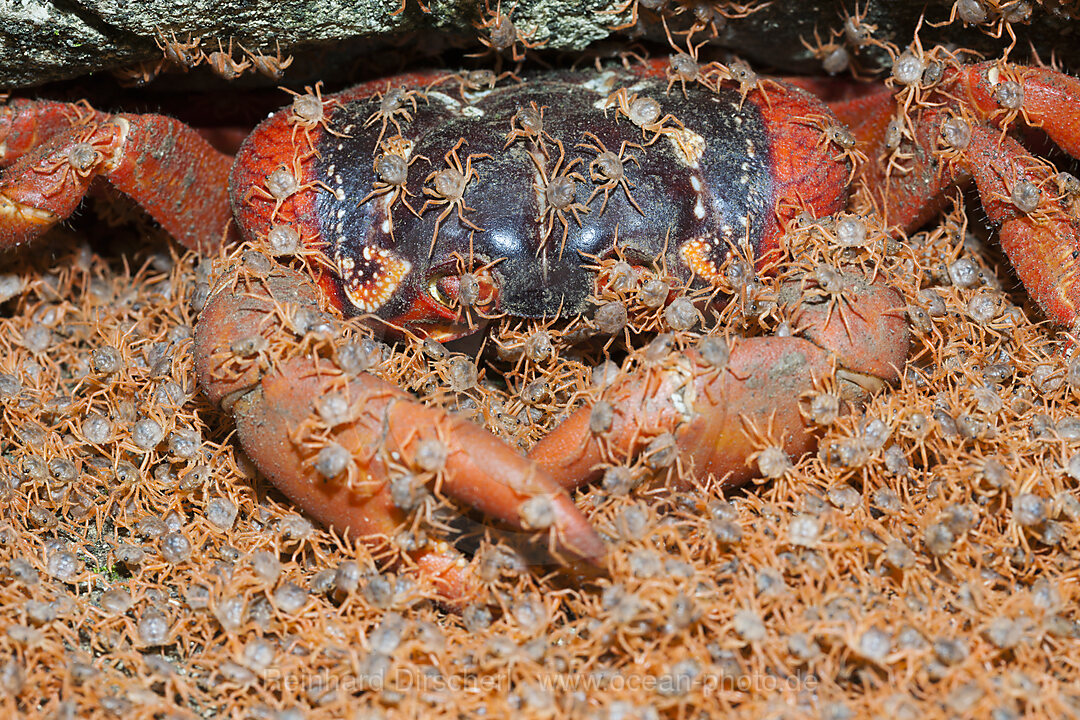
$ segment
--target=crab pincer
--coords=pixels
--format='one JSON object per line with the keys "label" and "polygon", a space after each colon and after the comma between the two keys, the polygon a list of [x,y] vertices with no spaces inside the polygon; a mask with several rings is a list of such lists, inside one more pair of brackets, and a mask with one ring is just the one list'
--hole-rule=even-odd
{"label": "crab pincer", "polygon": [[[225,283],[203,309],[196,336],[195,354],[198,379],[210,399],[233,413],[241,443],[258,468],[294,502],[319,521],[357,538],[392,537],[409,523],[409,515],[392,500],[393,473],[432,473],[439,491],[519,530],[549,531],[554,551],[597,564],[604,556],[603,542],[561,487],[544,470],[477,425],[421,403],[400,388],[367,372],[350,372],[346,362],[301,352],[290,353],[284,327],[274,314],[282,308],[294,313],[297,306],[317,313],[317,292],[311,281],[298,271],[277,267],[259,281],[246,284],[244,293],[231,292]],[[441,543],[416,552],[413,559],[434,579],[445,597],[464,597],[470,584],[462,557]],[[265,367],[258,363],[236,364],[235,358],[252,337],[264,338],[275,363]],[[320,465],[321,450],[340,448],[347,469],[330,476]],[[345,399],[346,408],[328,419],[317,402],[331,394]],[[305,442],[301,429],[320,429],[318,443]]]}
{"label": "crab pincer", "polygon": [[759,337],[736,339],[730,345],[721,338],[707,337],[696,347],[657,367],[648,367],[622,377],[609,388],[600,402],[580,408],[534,447],[528,456],[549,470],[562,487],[572,488],[596,478],[608,458],[626,459],[643,451],[657,437],[670,432],[682,463],[700,477],[714,475],[725,486],[737,486],[761,474],[749,463],[762,443],[754,429],[769,429],[786,455],[799,456],[813,449],[817,439],[801,408],[804,397],[815,389],[815,382],[830,376],[835,367],[838,379],[868,391],[896,381],[909,351],[909,332],[898,292],[855,273],[846,276],[849,308],[843,309],[803,296],[800,282],[788,283],[780,298],[798,304],[796,314],[803,337]]}

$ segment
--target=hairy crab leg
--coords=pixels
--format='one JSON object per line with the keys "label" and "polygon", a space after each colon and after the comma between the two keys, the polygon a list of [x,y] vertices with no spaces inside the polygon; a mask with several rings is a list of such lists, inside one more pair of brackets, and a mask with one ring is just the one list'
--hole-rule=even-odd
{"label": "hairy crab leg", "polygon": [[198,133],[175,119],[159,115],[107,115],[79,106],[21,101],[0,108],[0,146],[5,169],[0,176],[0,250],[28,242],[74,212],[96,178],[104,177],[113,187],[132,198],[183,245],[204,253],[220,245],[231,217],[226,190],[230,159],[210,146]]}
{"label": "hairy crab leg", "polygon": [[682,459],[700,475],[711,473],[731,487],[759,475],[747,462],[762,443],[751,428],[770,429],[787,454],[797,456],[813,449],[817,437],[800,410],[801,398],[837,368],[842,377],[870,390],[896,380],[909,350],[909,335],[898,292],[858,276],[848,276],[853,309],[827,308],[828,303],[801,302],[798,282],[784,288],[789,301],[800,302],[796,317],[805,337],[763,337],[735,340],[729,354],[691,350],[671,365],[627,375],[605,393],[603,414],[610,412],[610,420],[597,421],[597,404],[580,408],[532,449],[529,456],[547,469],[567,489],[596,478],[606,458],[634,456],[660,433],[672,433]]}
{"label": "hairy crab leg", "polygon": [[[409,521],[409,515],[393,504],[390,494],[391,464],[409,469],[426,465],[422,456],[434,441],[444,457],[437,472],[443,493],[522,530],[549,530],[558,549],[598,564],[606,551],[603,542],[559,485],[539,466],[514,451],[481,427],[419,402],[400,389],[366,372],[345,373],[334,360],[301,353],[287,360],[277,358],[268,369],[253,363],[238,370],[231,365],[235,346],[256,335],[265,335],[286,332],[275,310],[283,307],[317,307],[317,290],[301,272],[276,267],[264,280],[250,284],[244,292],[218,291],[203,310],[196,331],[195,356],[200,385],[211,399],[234,414],[240,441],[255,464],[278,488],[318,521],[358,537],[393,537]],[[358,478],[344,482],[321,476],[297,439],[297,430],[317,416],[316,401],[332,391],[346,396],[353,411],[348,419],[328,428],[324,444],[335,443],[350,454]],[[469,583],[461,557],[444,547],[431,547],[413,556],[420,565],[440,573],[438,582],[449,597],[460,596]]]}

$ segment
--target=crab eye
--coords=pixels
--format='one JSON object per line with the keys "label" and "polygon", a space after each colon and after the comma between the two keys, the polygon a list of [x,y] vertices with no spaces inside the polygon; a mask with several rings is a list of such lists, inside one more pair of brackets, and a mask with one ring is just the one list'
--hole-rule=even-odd
{"label": "crab eye", "polygon": [[437,276],[429,280],[427,291],[428,295],[441,305],[449,307],[453,304],[451,298],[447,293],[443,291],[443,286],[446,276]]}

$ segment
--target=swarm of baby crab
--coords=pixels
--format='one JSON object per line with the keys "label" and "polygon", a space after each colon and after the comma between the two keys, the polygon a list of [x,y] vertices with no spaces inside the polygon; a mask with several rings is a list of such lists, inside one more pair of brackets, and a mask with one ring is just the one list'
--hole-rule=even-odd
{"label": "swarm of baby crab", "polygon": [[[341,540],[311,524],[256,477],[207,401],[194,392],[189,330],[212,282],[232,282],[243,293],[265,279],[271,253],[298,267],[313,260],[283,240],[238,250],[211,275],[209,264],[136,247],[131,266],[58,236],[57,252],[29,254],[0,273],[0,403],[4,425],[0,592],[5,619],[0,641],[0,708],[27,716],[126,714],[194,717],[208,711],[274,718],[447,716],[479,711],[541,717],[680,717],[704,707],[750,718],[784,707],[820,717],[1062,716],[1076,711],[1075,670],[1058,662],[1078,636],[1072,555],[1080,517],[1080,421],[1073,412],[1080,371],[1014,295],[1001,262],[958,206],[935,226],[901,243],[870,214],[798,222],[768,272],[737,256],[725,267],[730,302],[686,286],[661,267],[634,268],[617,256],[597,262],[600,278],[589,316],[564,323],[495,320],[483,348],[451,349],[416,338],[396,343],[359,324],[279,308],[264,343],[254,337],[234,349],[233,371],[316,352],[371,370],[429,402],[454,410],[526,449],[583,398],[602,399],[608,382],[631,367],[666,362],[679,347],[710,348],[718,362],[735,336],[794,332],[798,322],[785,314],[785,282],[845,313],[844,279],[854,272],[882,275],[902,291],[919,344],[899,387],[846,414],[844,378],[825,377],[803,407],[822,431],[821,452],[801,459],[779,454],[766,426],[754,462],[767,481],[744,491],[724,491],[678,462],[661,441],[634,458],[610,457],[599,482],[575,495],[611,546],[605,574],[590,578],[540,571],[547,559],[489,522],[466,521],[439,489],[437,445],[398,468],[391,495],[409,521],[373,549]],[[435,542],[458,542],[483,582],[459,611],[447,614],[410,564],[411,550]],[[290,438],[330,475],[334,462],[324,432],[355,409],[329,394]],[[364,483],[345,467],[338,481]]]}
{"label": "swarm of baby crab", "polygon": [[[731,336],[795,331],[781,298],[786,280],[845,313],[845,276],[880,272],[902,290],[922,344],[900,388],[845,416],[842,379],[824,378],[805,410],[823,429],[822,452],[799,461],[785,455],[766,426],[753,462],[772,483],[735,494],[688,473],[661,435],[636,458],[610,457],[599,483],[576,496],[611,545],[606,576],[578,581],[542,572],[538,557],[488,523],[469,523],[439,489],[439,444],[420,446],[391,480],[390,501],[408,518],[372,549],[351,544],[315,527],[265,487],[222,431],[221,417],[196,393],[189,352],[192,323],[211,283],[227,282],[242,296],[272,275],[271,255],[298,267],[318,262],[287,236],[237,250],[215,277],[191,260],[141,254],[134,273],[83,246],[4,267],[0,399],[3,409],[1,567],[0,706],[9,716],[223,715],[278,718],[446,716],[480,712],[542,717],[682,717],[706,707],[753,718],[785,708],[815,716],[1060,716],[1076,710],[1074,669],[1057,662],[1076,641],[1075,580],[1069,561],[1077,534],[1080,431],[1071,410],[1080,375],[999,284],[1005,275],[956,210],[942,225],[902,246],[866,215],[851,215],[795,226],[769,273],[753,257],[734,257],[725,269],[731,303],[699,293],[660,267],[634,268],[617,256],[600,261],[593,315],[566,325],[501,321],[488,338],[491,352],[457,352],[420,340],[384,345],[366,328],[283,306],[225,358],[229,372],[280,366],[292,357],[320,355],[382,378],[479,421],[525,450],[583,398],[602,401],[608,383],[633,367],[663,365],[680,349],[695,346],[721,364]],[[353,458],[334,449],[327,431],[358,409],[331,392],[286,436],[325,477],[366,490]],[[444,613],[409,561],[426,544],[460,542],[483,584],[458,614]]]}
{"label": "swarm of baby crab", "polygon": [[[307,357],[333,362],[336,378],[369,373],[526,451],[586,401],[601,429],[611,385],[636,368],[664,368],[690,347],[721,369],[738,338],[799,333],[796,297],[851,319],[852,280],[877,276],[899,290],[917,343],[897,388],[869,393],[837,372],[823,375],[801,406],[821,437],[817,454],[789,457],[769,423],[754,428],[757,444],[747,463],[763,479],[743,491],[691,472],[660,433],[636,454],[605,456],[598,481],[574,494],[610,547],[603,573],[577,576],[523,535],[473,514],[443,491],[446,451],[437,435],[388,458],[387,500],[401,519],[372,545],[356,544],[319,528],[260,479],[227,430],[232,424],[197,390],[191,350],[194,321],[214,287],[252,299],[281,272],[317,273],[324,259],[283,229],[210,262],[160,251],[161,238],[104,256],[69,230],[54,231],[54,246],[5,258],[0,285],[0,712],[11,717],[241,717],[264,718],[524,716],[613,719],[698,716],[851,718],[1066,717],[1080,714],[1074,647],[1080,635],[1074,558],[1080,533],[1080,366],[1069,339],[1045,328],[983,228],[960,203],[912,237],[902,237],[875,215],[871,198],[857,192],[850,213],[819,219],[797,218],[776,255],[762,260],[737,247],[723,269],[722,295],[674,277],[664,265],[634,266],[619,254],[590,260],[599,275],[587,315],[563,322],[484,317],[482,297],[464,292],[463,316],[491,327],[480,345],[448,347],[417,337],[393,338],[372,327],[285,301],[222,356],[220,370],[234,380]],[[368,493],[376,488],[331,432],[366,411],[356,397],[330,392],[279,437],[325,478]],[[454,545],[480,582],[451,613],[414,559],[425,547]],[[631,192],[614,171],[639,149],[594,147],[595,160],[574,168],[609,193]],[[527,133],[537,118],[522,114],[516,127]]]}

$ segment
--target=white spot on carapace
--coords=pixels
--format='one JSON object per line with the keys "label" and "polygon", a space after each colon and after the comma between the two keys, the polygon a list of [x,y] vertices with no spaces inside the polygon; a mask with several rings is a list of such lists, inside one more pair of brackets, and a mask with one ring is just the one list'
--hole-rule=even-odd
{"label": "white spot on carapace", "polygon": [[529,150],[530,154],[534,156],[535,162],[531,163],[533,174],[533,186],[538,208],[538,219],[543,219],[547,213],[547,207],[544,179],[538,167],[544,164],[544,159],[539,153]]}
{"label": "white spot on carapace", "polygon": [[438,91],[429,91],[425,94],[429,102],[433,100],[439,102],[448,108],[453,109],[462,104],[454,97]]}
{"label": "white spot on carapace", "polygon": [[693,173],[690,177],[690,183],[693,190],[700,193],[702,189],[702,185],[699,178]]}
{"label": "white spot on carapace", "polygon": [[715,280],[720,278],[720,272],[711,256],[713,245],[709,237],[697,237],[689,240],[680,247],[679,253],[687,267],[698,276],[708,280]]}
{"label": "white spot on carapace", "polygon": [[694,168],[698,167],[699,162],[706,148],[706,142],[704,137],[694,131],[684,128],[664,132],[666,137],[673,147],[676,157],[683,165]]}
{"label": "white spot on carapace", "polygon": [[755,146],[750,138],[745,138],[747,156],[750,158],[756,158],[756,153]]}
{"label": "white spot on carapace", "polygon": [[606,99],[612,91],[615,83],[615,74],[609,71],[601,74],[595,78],[583,84],[582,87],[602,96],[600,103],[593,105],[599,109],[603,109]]}
{"label": "white spot on carapace", "polygon": [[393,198],[391,194],[383,194],[378,196],[376,200],[377,206],[377,211],[382,213],[383,221],[380,225],[381,232],[385,234],[392,234],[392,224]]}

